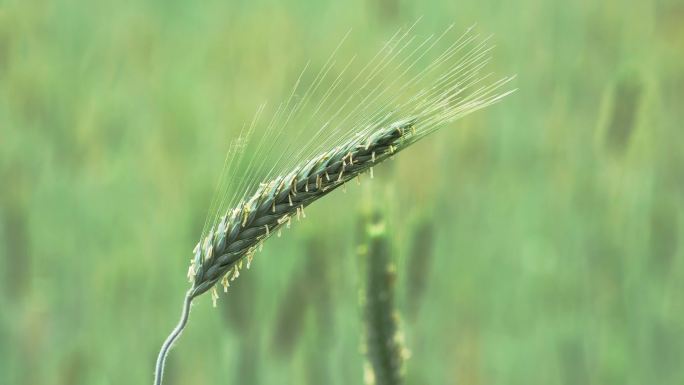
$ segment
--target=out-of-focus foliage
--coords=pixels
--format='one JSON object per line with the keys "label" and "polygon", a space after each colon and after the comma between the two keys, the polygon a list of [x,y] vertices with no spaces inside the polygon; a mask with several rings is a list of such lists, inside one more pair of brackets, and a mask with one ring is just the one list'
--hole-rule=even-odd
{"label": "out-of-focus foliage", "polygon": [[[518,75],[518,92],[498,105],[460,121],[374,171],[379,176],[393,168],[388,217],[396,251],[398,304],[411,357],[406,364],[407,384],[679,384],[683,382],[684,332],[684,132],[680,125],[684,120],[684,4],[680,1],[502,1],[440,2],[381,0],[325,1],[0,1],[0,384],[102,384],[151,382],[155,353],[179,315],[191,251],[200,232],[228,143],[264,100],[277,101],[285,95],[308,59],[325,59],[349,29],[353,30],[342,57],[369,58],[395,30],[423,17],[415,32],[424,35],[443,30],[450,22],[463,29],[477,22],[479,30],[496,34],[495,71]],[[306,220],[269,242],[214,310],[208,297],[197,300],[188,329],[168,360],[167,384],[360,384],[363,375],[362,324],[358,290],[361,280],[355,233],[365,188],[352,186],[308,208]],[[420,247],[424,247],[427,266],[419,266]]]}

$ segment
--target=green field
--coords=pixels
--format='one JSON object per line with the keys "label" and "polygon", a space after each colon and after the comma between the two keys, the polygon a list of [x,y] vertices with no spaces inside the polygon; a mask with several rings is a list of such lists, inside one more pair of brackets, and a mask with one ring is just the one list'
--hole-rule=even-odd
{"label": "green field", "polygon": [[357,227],[362,206],[373,200],[384,206],[396,270],[396,301],[409,354],[405,384],[684,384],[684,139],[684,1],[672,0],[414,2],[394,0],[310,1],[96,1],[0,0],[0,384],[151,384],[157,350],[177,320],[187,283],[185,273],[209,206],[228,144],[261,102],[283,99],[308,59],[316,69],[349,30],[353,31],[340,55],[368,60],[397,29],[421,19],[414,32],[420,36],[439,32],[452,23],[461,31],[474,24],[497,45],[491,67],[498,74],[516,74],[516,93],[492,107],[458,121],[375,170],[376,180],[336,193],[307,209],[307,219],[270,241],[213,309],[208,294],[196,302],[188,328],[169,357],[165,384],[363,384],[363,312],[358,302],[364,279]]}

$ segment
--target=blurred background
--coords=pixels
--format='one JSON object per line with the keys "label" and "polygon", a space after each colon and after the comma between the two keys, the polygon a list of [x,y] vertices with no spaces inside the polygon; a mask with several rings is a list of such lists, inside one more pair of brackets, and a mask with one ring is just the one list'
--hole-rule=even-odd
{"label": "blurred background", "polygon": [[[308,59],[323,61],[351,27],[348,51],[368,60],[397,29],[423,17],[416,34],[438,33],[453,22],[460,31],[474,24],[497,45],[492,68],[502,74],[517,74],[517,93],[495,106],[457,122],[375,170],[378,180],[338,192],[307,209],[308,219],[269,243],[213,309],[208,295],[197,300],[189,326],[168,360],[166,384],[351,384],[363,382],[364,313],[359,304],[364,279],[357,227],[363,201],[383,198],[396,278],[395,303],[409,356],[404,380],[406,384],[684,384],[684,245],[684,130],[684,2],[675,0],[617,1],[478,1],[438,2],[395,0],[307,1],[120,1],[114,2],[5,0],[0,5],[0,384],[77,384],[152,383],[153,366],[160,344],[177,321],[186,284],[185,276],[192,249],[200,233],[228,143],[263,101],[283,98]],[[384,194],[368,193],[368,189],[386,189]]]}

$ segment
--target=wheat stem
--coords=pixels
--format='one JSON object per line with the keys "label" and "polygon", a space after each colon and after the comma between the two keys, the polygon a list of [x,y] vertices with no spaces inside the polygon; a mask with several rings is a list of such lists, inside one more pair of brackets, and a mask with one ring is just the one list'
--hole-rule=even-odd
{"label": "wheat stem", "polygon": [[192,292],[191,288],[186,294],[179,322],[164,342],[159,353],[156,363],[154,385],[162,385],[163,374],[166,358],[173,344],[179,337],[187,324],[189,317],[190,307],[193,299]]}

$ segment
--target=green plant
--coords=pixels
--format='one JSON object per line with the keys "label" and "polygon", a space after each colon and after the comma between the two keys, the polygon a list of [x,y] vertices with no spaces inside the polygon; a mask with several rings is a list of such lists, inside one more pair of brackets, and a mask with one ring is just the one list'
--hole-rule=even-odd
{"label": "green plant", "polygon": [[[216,221],[210,229],[205,231],[195,248],[188,274],[191,286],[186,295],[180,322],[164,343],[158,357],[155,373],[155,384],[161,384],[165,359],[170,348],[187,324],[191,304],[194,298],[210,290],[214,303],[218,296],[216,285],[220,283],[226,291],[230,281],[238,277],[244,266],[249,267],[253,257],[265,240],[285,226],[289,227],[293,219],[305,217],[305,207],[367,171],[373,177],[373,167],[398,153],[439,128],[467,114],[491,105],[512,92],[499,90],[512,79],[509,77],[486,84],[488,77],[479,73],[487,63],[490,49],[485,41],[480,42],[468,31],[441,53],[417,75],[403,82],[396,91],[399,95],[410,93],[405,100],[391,95],[388,101],[381,98],[389,91],[396,92],[388,85],[369,86],[382,71],[390,71],[392,60],[397,60],[404,76],[438,42],[430,37],[411,49],[414,39],[409,36],[408,30],[402,34],[395,45],[389,46],[386,58],[377,61],[358,88],[352,90],[352,96],[362,95],[358,104],[339,120],[339,124],[329,129],[327,138],[320,137],[328,125],[324,125],[308,143],[320,138],[315,148],[330,146],[308,158],[303,151],[292,152],[299,164],[274,177],[268,177],[259,183],[252,177],[240,182],[246,186],[230,209],[223,211],[224,200],[218,205]],[[273,133],[271,124],[267,132],[272,140],[280,136],[293,115],[300,112],[312,89],[322,84],[315,81],[299,103],[287,110],[289,104],[274,117],[285,119],[280,131]],[[321,103],[337,90],[338,82],[327,91]],[[244,154],[238,147],[229,157],[242,159]],[[365,111],[378,101],[381,106],[378,111]],[[466,51],[455,63],[450,63],[461,51]],[[347,131],[340,131],[342,123],[349,124]],[[412,86],[421,86],[419,90],[412,92]],[[404,79],[399,75],[391,84]],[[356,99],[349,97],[343,106]],[[332,117],[339,117],[342,107]],[[428,75],[435,75],[430,82]],[[343,94],[348,87],[338,92]],[[325,66],[322,73],[329,71]]]}

